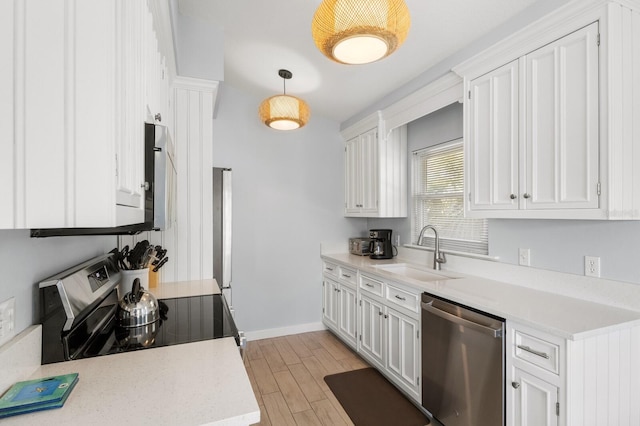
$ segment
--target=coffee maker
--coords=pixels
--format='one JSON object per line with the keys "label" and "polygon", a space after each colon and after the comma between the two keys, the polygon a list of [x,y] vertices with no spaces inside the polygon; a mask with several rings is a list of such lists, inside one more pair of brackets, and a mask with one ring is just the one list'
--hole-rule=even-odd
{"label": "coffee maker", "polygon": [[391,229],[371,229],[368,236],[373,240],[370,243],[370,259],[391,259],[393,256],[393,251],[391,239],[392,231]]}

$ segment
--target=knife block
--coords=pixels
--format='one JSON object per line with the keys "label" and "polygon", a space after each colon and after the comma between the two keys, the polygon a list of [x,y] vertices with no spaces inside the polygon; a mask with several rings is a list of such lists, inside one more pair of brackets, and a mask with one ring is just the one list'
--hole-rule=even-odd
{"label": "knife block", "polygon": [[157,287],[159,279],[159,272],[155,272],[154,273],[153,268],[147,268],[149,269],[149,273],[148,278],[149,288],[153,288]]}

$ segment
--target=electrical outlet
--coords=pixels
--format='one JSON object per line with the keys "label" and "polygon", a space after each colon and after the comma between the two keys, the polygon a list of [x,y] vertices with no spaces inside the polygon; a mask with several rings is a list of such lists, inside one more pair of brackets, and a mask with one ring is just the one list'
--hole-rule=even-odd
{"label": "electrical outlet", "polygon": [[519,251],[519,265],[524,266],[530,266],[530,249],[526,248],[520,248]]}
{"label": "electrical outlet", "polygon": [[585,256],[584,261],[584,269],[585,267],[584,275],[592,277],[600,277],[600,257],[589,256]]}
{"label": "electrical outlet", "polygon": [[15,299],[13,297],[1,303],[0,304],[0,347],[14,336],[15,332]]}

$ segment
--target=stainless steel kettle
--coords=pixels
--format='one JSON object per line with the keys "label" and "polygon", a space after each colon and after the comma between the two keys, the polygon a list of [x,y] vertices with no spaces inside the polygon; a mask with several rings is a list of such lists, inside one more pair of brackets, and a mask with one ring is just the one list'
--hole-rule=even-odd
{"label": "stainless steel kettle", "polygon": [[159,318],[159,305],[155,296],[147,291],[141,286],[139,277],[133,280],[132,290],[128,293],[119,301],[117,314],[118,324],[121,327],[138,327],[156,322]]}

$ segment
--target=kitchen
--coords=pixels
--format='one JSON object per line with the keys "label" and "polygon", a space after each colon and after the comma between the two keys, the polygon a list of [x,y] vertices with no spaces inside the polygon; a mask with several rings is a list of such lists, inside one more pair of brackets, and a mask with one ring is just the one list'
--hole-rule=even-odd
{"label": "kitchen", "polygon": [[[384,108],[413,90],[411,85],[345,122],[314,115],[306,127],[296,132],[284,133],[271,131],[254,118],[261,98],[228,84],[219,87],[219,105],[213,124],[213,164],[234,169],[234,248],[234,302],[238,322],[253,339],[317,329],[321,327],[320,244],[346,249],[346,238],[364,235],[371,228],[392,228],[401,238],[401,243],[410,242],[410,219],[358,219],[343,217],[343,184],[342,167],[344,147],[339,131],[348,127],[370,112]],[[489,253],[507,264],[518,264],[518,248],[530,248],[532,268],[583,275],[583,256],[588,255],[601,257],[602,278],[636,284],[640,283],[634,268],[640,250],[635,243],[640,227],[635,221],[548,220],[490,219]],[[115,237],[57,237],[49,239],[29,239],[27,230],[2,230],[0,237],[2,264],[8,273],[0,290],[0,301],[16,297],[16,332],[21,331],[35,322],[34,305],[35,293],[33,285],[48,276],[89,257],[107,252],[117,244]],[[427,70],[414,85],[424,85],[479,50],[556,7],[558,2],[538,2],[527,14],[500,27],[479,46],[475,45],[432,70]],[[431,117],[434,121],[455,124],[434,137],[434,142],[462,136],[462,107],[452,107]],[[196,60],[179,68],[190,72],[189,76],[223,81],[220,65],[214,72],[203,73]],[[303,77],[294,69],[294,79],[287,85],[293,93],[294,82]],[[191,53],[186,48],[177,54],[188,61]],[[216,48],[215,38],[207,38],[206,47]],[[191,28],[215,32],[195,25]],[[264,315],[266,304],[269,314]]]}

